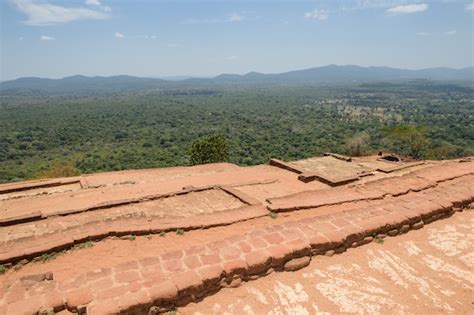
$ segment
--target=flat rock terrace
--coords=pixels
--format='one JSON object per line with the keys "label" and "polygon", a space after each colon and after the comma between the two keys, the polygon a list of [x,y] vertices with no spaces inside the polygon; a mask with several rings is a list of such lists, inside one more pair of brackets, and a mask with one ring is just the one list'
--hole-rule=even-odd
{"label": "flat rock terrace", "polygon": [[245,167],[224,163],[172,168],[122,171],[0,185],[0,263],[5,270],[0,276],[0,314],[53,314],[57,313],[100,314],[157,314],[202,301],[206,297],[215,295],[223,288],[235,288],[273,273],[297,271],[322,258],[345,255],[348,250],[389,237],[398,237],[438,220],[449,218],[461,210],[471,217],[474,198],[474,158],[443,161],[393,161],[374,156],[351,158],[335,154],[327,154],[323,157],[287,162],[274,159],[267,165]]}

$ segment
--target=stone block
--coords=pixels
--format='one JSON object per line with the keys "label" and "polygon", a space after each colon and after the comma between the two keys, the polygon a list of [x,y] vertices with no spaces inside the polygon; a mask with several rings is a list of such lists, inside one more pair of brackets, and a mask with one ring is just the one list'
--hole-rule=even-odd
{"label": "stone block", "polygon": [[184,258],[183,261],[185,266],[190,269],[194,269],[199,267],[202,265],[200,260],[199,259],[198,255],[192,255]]}
{"label": "stone block", "polygon": [[285,245],[281,244],[277,244],[277,245],[270,246],[267,250],[270,255],[272,259],[272,261],[271,265],[274,267],[281,267],[285,262],[286,261],[292,257],[293,253],[293,252],[290,248]]}
{"label": "stone block", "polygon": [[176,250],[178,251],[173,251],[165,253],[166,254],[161,255],[161,259],[164,261],[180,259],[184,256],[184,252],[180,250]]}
{"label": "stone block", "polygon": [[223,268],[224,271],[227,277],[231,277],[235,274],[242,274],[246,272],[248,266],[247,265],[245,261],[241,259],[236,259],[238,260],[227,261],[222,264]]}
{"label": "stone block", "polygon": [[117,273],[115,275],[115,281],[120,284],[123,283],[129,283],[137,281],[142,279],[140,274],[138,270],[128,270],[123,272]]}
{"label": "stone block", "polygon": [[311,257],[307,256],[303,256],[298,258],[292,259],[286,262],[284,266],[284,270],[287,271],[295,271],[305,267],[308,266],[311,260]]}
{"label": "stone block", "polygon": [[163,280],[158,282],[154,285],[148,288],[149,295],[151,300],[154,304],[158,304],[159,302],[168,301],[172,301],[176,299],[178,295],[178,289],[172,281],[168,280]]}
{"label": "stone block", "polygon": [[264,248],[268,246],[267,242],[263,239],[259,237],[254,237],[256,238],[251,238],[247,241],[250,246],[254,249],[260,249]]}
{"label": "stone block", "polygon": [[263,272],[270,266],[271,261],[271,257],[269,253],[267,251],[263,250],[259,250],[252,252],[245,255],[245,260],[247,264],[248,267],[247,272],[250,274],[255,274]]}
{"label": "stone block", "polygon": [[279,244],[283,242],[284,240],[283,236],[278,232],[271,232],[273,233],[266,234],[261,237],[269,244]]}
{"label": "stone block", "polygon": [[240,249],[235,246],[228,246],[220,250],[220,255],[222,259],[227,261],[229,260],[233,260],[237,259],[241,256],[242,252],[241,253]]}
{"label": "stone block", "polygon": [[206,266],[199,268],[196,270],[201,279],[205,286],[213,285],[214,284],[218,283],[223,275],[224,271],[222,266],[220,265],[208,265],[210,266]]}
{"label": "stone block", "polygon": [[176,260],[163,261],[162,266],[164,272],[176,272],[184,270],[183,265],[183,261],[180,259]]}
{"label": "stone block", "polygon": [[178,290],[178,294],[180,297],[188,295],[200,290],[202,288],[203,284],[202,280],[196,272],[192,270],[185,271],[171,275],[171,280],[176,286]]}
{"label": "stone block", "polygon": [[79,289],[67,292],[65,295],[66,303],[69,308],[77,309],[78,306],[87,304],[92,301],[93,297],[90,289],[86,287],[84,287]]}
{"label": "stone block", "polygon": [[221,262],[221,260],[219,256],[215,254],[202,254],[198,256],[200,256],[200,259],[203,265],[212,265],[217,264]]}
{"label": "stone block", "polygon": [[129,261],[117,265],[116,267],[115,265],[114,271],[118,273],[124,271],[133,269],[137,269],[138,267],[138,262],[136,261]]}
{"label": "stone block", "polygon": [[311,249],[309,242],[303,239],[297,239],[284,244],[289,248],[289,249],[292,253],[293,257],[303,256],[310,255]]}

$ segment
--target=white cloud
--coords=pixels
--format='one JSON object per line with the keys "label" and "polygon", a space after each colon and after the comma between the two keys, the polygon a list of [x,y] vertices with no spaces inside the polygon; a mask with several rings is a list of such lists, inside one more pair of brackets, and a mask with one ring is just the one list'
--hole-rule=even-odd
{"label": "white cloud", "polygon": [[474,3],[469,3],[471,4],[466,4],[465,9],[468,10],[474,11]]}
{"label": "white cloud", "polygon": [[[246,15],[244,14],[248,12],[246,12],[240,13],[235,12],[228,14],[225,18],[221,18],[201,19],[189,19],[182,21],[181,20],[181,24],[213,24],[226,23],[230,23],[241,22],[248,19]],[[256,19],[259,17],[255,17],[251,19]]]}
{"label": "white cloud", "polygon": [[40,38],[40,40],[45,41],[50,41],[55,40],[55,38],[50,36],[42,35]]}
{"label": "white cloud", "polygon": [[234,55],[229,55],[231,56],[227,56],[226,59],[229,60],[234,60],[238,59],[238,56]]}
{"label": "white cloud", "polygon": [[445,35],[449,36],[456,35],[457,31],[455,30],[452,30],[444,32],[444,36]]}
{"label": "white cloud", "polygon": [[81,7],[64,7],[59,5],[51,4],[47,2],[40,2],[36,0],[13,0],[19,10],[23,12],[27,17],[25,24],[37,26],[51,25],[70,22],[73,21],[85,19],[104,19],[109,16],[105,13],[90,9]]}
{"label": "white cloud", "polygon": [[244,16],[234,12],[229,15],[227,20],[230,22],[240,22],[244,20],[245,18]]}
{"label": "white cloud", "polygon": [[222,23],[226,20],[216,19],[188,19],[183,21],[182,20],[181,24],[211,24]]}
{"label": "white cloud", "polygon": [[386,12],[390,14],[396,15],[401,14],[410,14],[414,13],[423,12],[427,10],[428,9],[428,5],[424,3],[419,4],[400,5],[389,8]]}
{"label": "white cloud", "polygon": [[153,34],[125,34],[121,32],[115,32],[114,35],[115,38],[122,39],[127,38],[125,39],[132,40],[155,40],[159,37],[157,35]]}
{"label": "white cloud", "polygon": [[104,5],[98,0],[85,0],[85,4],[88,5],[97,7],[101,9],[106,12],[110,12],[111,11],[111,7]]}
{"label": "white cloud", "polygon": [[158,36],[153,34],[154,35],[150,35],[147,34],[143,35],[136,36],[137,38],[148,39],[155,40],[159,37]]}
{"label": "white cloud", "polygon": [[[422,1],[424,0],[338,0],[340,1],[333,1],[339,5],[335,6],[342,12],[346,12],[362,10],[376,10],[383,9],[385,10],[396,7],[401,7],[413,5],[423,4]],[[449,2],[456,1],[460,0],[437,0],[436,1]],[[425,1],[428,3],[431,2],[435,2],[435,0]]]}
{"label": "white cloud", "polygon": [[85,4],[88,5],[97,6],[101,6],[101,4],[99,0],[85,0]]}
{"label": "white cloud", "polygon": [[427,36],[431,34],[427,32],[426,32],[417,32],[416,35],[421,36]]}
{"label": "white cloud", "polygon": [[176,43],[168,43],[167,46],[169,48],[175,48],[180,46]]}
{"label": "white cloud", "polygon": [[328,16],[329,16],[327,11],[315,9],[315,10],[308,12],[305,13],[304,16],[306,19],[310,19],[322,21],[327,20]]}

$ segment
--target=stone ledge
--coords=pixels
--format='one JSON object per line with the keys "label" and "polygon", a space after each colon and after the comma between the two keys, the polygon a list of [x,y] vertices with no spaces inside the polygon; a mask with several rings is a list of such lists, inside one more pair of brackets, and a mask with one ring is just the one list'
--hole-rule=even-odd
{"label": "stone ledge", "polygon": [[293,172],[297,174],[300,174],[304,172],[304,170],[296,167],[285,162],[277,159],[272,159],[269,161],[269,165],[283,169]]}
{"label": "stone ledge", "polygon": [[[331,255],[372,242],[377,235],[395,236],[453,214],[455,210],[453,205],[465,206],[474,202],[474,193],[468,183],[458,182],[451,188],[456,190],[458,194],[451,194],[435,189],[421,193],[412,193],[396,203],[392,200],[385,200],[375,208],[369,205],[365,208],[278,224],[264,229],[259,229],[203,245],[198,249],[180,251],[122,264],[113,268],[103,270],[95,275],[80,275],[74,279],[59,283],[53,280],[42,281],[50,284],[40,293],[34,289],[38,284],[29,284],[33,289],[25,291],[21,282],[16,282],[4,289],[4,295],[0,302],[0,309],[5,309],[7,314],[17,314],[23,312],[35,313],[42,309],[67,310],[74,312],[92,314],[103,314],[107,312],[134,313],[145,313],[169,310],[176,306],[181,306],[193,301],[198,301],[205,296],[216,292],[223,287],[236,287],[243,281],[255,280],[277,270],[295,270],[307,264],[310,259],[317,259],[317,255]],[[183,263],[179,269],[166,269],[165,260],[180,261],[197,252],[202,256],[213,256],[205,260],[201,259],[202,266],[187,268]],[[228,248],[236,246],[240,249],[240,254],[232,255]],[[107,279],[114,279],[121,284],[115,283]]]}
{"label": "stone ledge", "polygon": [[73,184],[80,183],[80,178],[74,177],[70,179],[51,179],[35,181],[24,182],[9,184],[5,184],[1,185],[0,190],[0,194],[5,194],[9,193],[29,190],[41,188],[47,188],[60,186]]}
{"label": "stone ledge", "polygon": [[257,205],[262,203],[259,201],[236,189],[230,186],[229,186],[222,185],[217,187],[220,188],[220,189],[233,196],[241,201],[246,204],[251,205]]}
{"label": "stone ledge", "polygon": [[[425,164],[424,160],[419,162],[405,163],[403,164],[395,165],[391,167],[378,168],[375,170],[381,172],[386,173],[390,173],[408,168]],[[387,162],[387,160],[383,160],[386,162]]]}
{"label": "stone ledge", "polygon": [[42,238],[22,239],[17,242],[9,242],[0,247],[0,264],[9,263],[15,263],[24,259],[31,259],[46,253],[67,249],[82,243],[93,240],[100,240],[112,236],[141,235],[158,234],[162,232],[168,232],[180,229],[187,231],[228,225],[268,215],[268,211],[263,205],[253,205],[240,208],[223,211],[210,214],[203,214],[187,218],[179,217],[156,218],[152,219],[144,218],[122,218],[118,220],[108,221],[106,225],[102,221],[90,224],[87,228],[81,227],[76,230],[65,230],[60,233],[55,233],[46,238]]}
{"label": "stone ledge", "polygon": [[338,178],[329,177],[324,175],[312,172],[304,172],[298,176],[298,179],[306,183],[311,181],[318,180],[323,183],[327,184],[332,187],[337,186],[343,185],[359,180],[359,176],[340,177]]}
{"label": "stone ledge", "polygon": [[352,158],[348,156],[343,155],[329,152],[327,152],[323,154],[325,155],[323,156],[330,156],[340,160],[342,160],[347,162],[351,162],[352,160]]}
{"label": "stone ledge", "polygon": [[[471,164],[461,168],[448,168],[442,165],[431,167],[417,171],[398,177],[385,178],[350,187],[340,187],[311,191],[306,191],[282,197],[266,199],[269,204],[267,207],[271,212],[285,212],[303,209],[308,209],[331,205],[344,204],[342,203],[364,200],[372,200],[381,199],[387,196],[397,196],[428,189],[435,187],[440,183],[457,179],[463,177],[468,177],[474,174],[474,169]],[[305,176],[304,173],[299,176]]]}
{"label": "stone ledge", "polygon": [[[196,187],[188,186],[179,191],[168,193],[144,196],[142,197],[108,201],[84,208],[61,210],[45,214],[38,211],[24,215],[7,217],[0,219],[0,226],[9,226],[21,223],[31,222],[46,219],[50,217],[72,215],[91,211],[108,209],[133,204],[157,200],[160,199],[169,198],[194,192],[197,192],[214,189],[220,189],[245,203],[249,205],[255,205],[260,204],[260,202],[249,196],[229,186],[213,185],[208,185],[210,186]],[[79,183],[79,179],[73,182],[75,183]]]}
{"label": "stone ledge", "polygon": [[15,216],[5,217],[0,219],[0,227],[7,226],[24,223],[40,220],[42,216],[41,212],[37,211],[28,214]]}

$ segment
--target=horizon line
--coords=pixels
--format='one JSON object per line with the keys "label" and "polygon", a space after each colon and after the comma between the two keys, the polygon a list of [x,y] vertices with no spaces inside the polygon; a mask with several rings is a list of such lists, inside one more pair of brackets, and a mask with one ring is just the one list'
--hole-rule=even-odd
{"label": "horizon line", "polygon": [[40,79],[59,80],[79,76],[90,78],[95,78],[100,77],[105,78],[125,76],[148,79],[157,79],[166,80],[170,78],[184,77],[181,79],[169,80],[172,81],[181,81],[189,79],[212,79],[222,75],[235,75],[244,76],[251,73],[255,73],[265,75],[271,75],[282,74],[290,72],[307,70],[334,66],[339,67],[348,67],[352,66],[362,68],[383,68],[400,70],[411,71],[417,71],[435,69],[463,70],[471,68],[474,68],[474,65],[457,68],[442,66],[438,66],[423,68],[402,68],[386,66],[364,66],[353,64],[326,64],[328,65],[317,66],[284,71],[280,72],[259,72],[254,70],[240,73],[229,73],[223,72],[218,74],[208,75],[172,75],[150,76],[143,76],[123,73],[119,74],[103,75],[86,75],[78,73],[64,76],[62,77],[53,77],[31,76],[22,76],[10,79],[0,80],[0,83],[21,79],[30,78]]}

